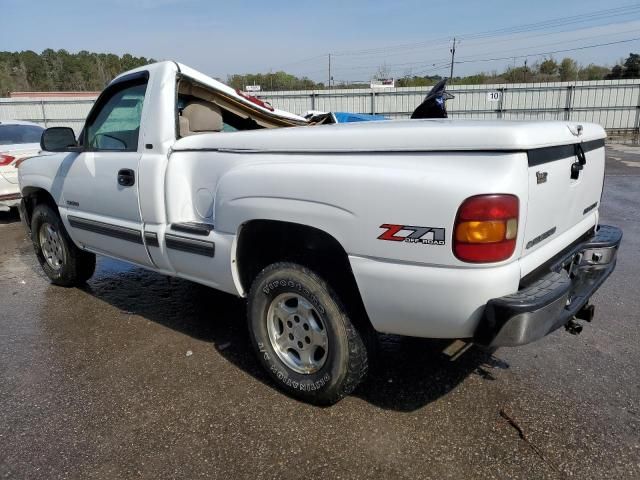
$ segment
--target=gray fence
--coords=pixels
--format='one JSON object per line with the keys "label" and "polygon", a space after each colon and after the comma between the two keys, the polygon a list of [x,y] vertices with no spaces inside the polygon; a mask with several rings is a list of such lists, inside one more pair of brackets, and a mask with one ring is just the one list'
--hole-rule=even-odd
{"label": "gray fence", "polygon": [[[452,85],[447,90],[456,97],[446,103],[451,118],[571,120],[598,123],[611,131],[638,131],[640,127],[640,80],[626,80],[622,81],[560,82],[537,84],[481,85]],[[264,92],[258,96],[278,108],[298,113],[310,110],[351,112],[380,114],[393,118],[406,118],[423,100],[430,87],[410,88],[305,91],[277,92]]]}
{"label": "gray fence", "polygon": [[[447,89],[456,96],[446,104],[451,118],[572,120],[599,123],[612,132],[640,132],[640,80],[614,80],[610,81],[559,82],[538,84],[479,85],[453,85]],[[307,91],[261,92],[259,97],[270,102],[274,107],[300,114],[310,110],[382,114],[391,118],[406,118],[423,99],[430,87],[378,89],[340,89]],[[0,120],[17,119],[34,121],[46,126],[69,126],[78,131],[81,127],[94,99],[63,98],[35,99],[0,99]]]}
{"label": "gray fence", "polygon": [[41,124],[46,127],[53,126],[67,126],[73,128],[77,133],[81,130],[87,115],[96,98],[48,98],[44,99],[10,98],[2,98],[0,101],[0,122],[13,119],[30,121]]}

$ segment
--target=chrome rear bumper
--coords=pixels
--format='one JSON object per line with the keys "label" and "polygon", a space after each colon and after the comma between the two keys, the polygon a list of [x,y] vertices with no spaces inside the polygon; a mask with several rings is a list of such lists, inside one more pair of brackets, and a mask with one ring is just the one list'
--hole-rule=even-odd
{"label": "chrome rear bumper", "polygon": [[622,231],[615,227],[602,225],[591,237],[571,247],[549,266],[549,271],[540,278],[526,287],[511,295],[493,299],[488,302],[474,338],[476,343],[494,346],[514,346],[526,344],[537,340],[573,320],[575,316],[584,317],[581,311],[587,306],[589,299],[615,269],[617,252],[622,236]]}

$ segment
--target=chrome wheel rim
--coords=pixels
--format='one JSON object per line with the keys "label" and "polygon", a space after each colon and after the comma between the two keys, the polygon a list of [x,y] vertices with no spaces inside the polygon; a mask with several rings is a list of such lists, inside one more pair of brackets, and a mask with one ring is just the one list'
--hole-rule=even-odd
{"label": "chrome wheel rim", "polygon": [[270,304],[267,315],[267,326],[270,343],[276,354],[285,365],[297,373],[306,374],[312,374],[322,368],[326,361],[328,350],[328,339],[325,324],[317,311],[307,299],[295,292],[279,294]]}
{"label": "chrome wheel rim", "polygon": [[63,266],[64,260],[64,247],[58,230],[52,225],[48,223],[43,223],[39,230],[39,241],[41,250],[45,260],[51,268],[57,271]]}

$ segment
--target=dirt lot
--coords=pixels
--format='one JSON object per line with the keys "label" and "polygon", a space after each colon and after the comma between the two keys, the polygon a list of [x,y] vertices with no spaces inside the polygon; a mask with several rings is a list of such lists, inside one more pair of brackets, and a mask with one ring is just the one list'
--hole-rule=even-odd
{"label": "dirt lot", "polygon": [[244,304],[240,300],[194,284],[158,275],[101,258],[96,275],[83,290],[52,287],[43,277],[17,217],[0,213],[0,478],[306,478],[616,478],[640,478],[640,241],[640,147],[610,147],[601,221],[624,227],[625,234],[616,272],[594,298],[597,319],[576,337],[559,330],[539,343],[491,352],[474,347],[455,363],[439,353],[442,343],[395,337],[383,337],[380,363],[357,393],[331,408],[315,408],[288,398],[275,389],[250,353],[244,321]]}

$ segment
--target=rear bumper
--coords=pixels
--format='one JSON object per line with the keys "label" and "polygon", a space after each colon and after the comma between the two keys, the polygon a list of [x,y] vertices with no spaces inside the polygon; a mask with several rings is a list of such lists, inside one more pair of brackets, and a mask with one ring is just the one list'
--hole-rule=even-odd
{"label": "rear bumper", "polygon": [[574,246],[551,263],[546,274],[526,287],[513,294],[489,300],[479,324],[474,339],[478,343],[493,346],[514,346],[526,344],[539,339],[567,323],[586,305],[593,294],[603,283],[615,268],[617,251],[622,237],[622,231],[616,227],[600,226],[598,230],[589,238]]}

